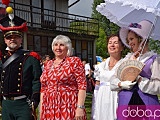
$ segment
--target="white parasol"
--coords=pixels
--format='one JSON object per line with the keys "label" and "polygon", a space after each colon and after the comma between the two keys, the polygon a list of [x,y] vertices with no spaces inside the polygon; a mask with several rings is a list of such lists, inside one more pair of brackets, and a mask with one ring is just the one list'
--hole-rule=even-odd
{"label": "white parasol", "polygon": [[[148,20],[152,22],[154,26],[153,25],[149,32],[147,39],[148,38],[150,37],[155,40],[159,40],[160,38],[160,0],[105,0],[105,3],[101,3],[101,4],[97,6],[96,10],[106,17],[112,22],[116,24],[121,27],[127,27],[131,24],[129,23],[138,23],[143,20]],[[125,80],[129,80],[133,81],[138,75],[140,73],[144,66],[140,61],[134,60],[129,60],[124,62],[123,62],[119,67],[117,71],[117,75],[119,79],[123,81]],[[145,43],[147,41],[146,39]]]}
{"label": "white parasol", "polygon": [[112,22],[116,24],[121,27],[126,27],[131,23],[137,23],[145,19],[151,21],[154,25],[154,26],[151,31],[150,37],[156,40],[159,40],[160,38],[160,0],[105,0],[105,3],[101,3],[101,4],[97,6],[96,10],[101,13],[101,14],[105,16]]}

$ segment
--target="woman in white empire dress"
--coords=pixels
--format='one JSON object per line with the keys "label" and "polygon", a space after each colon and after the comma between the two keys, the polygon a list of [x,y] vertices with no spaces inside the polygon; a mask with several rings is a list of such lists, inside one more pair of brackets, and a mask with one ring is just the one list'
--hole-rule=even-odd
{"label": "woman in white empire dress", "polygon": [[112,35],[108,40],[108,46],[107,44],[108,50],[108,54],[109,52],[110,57],[106,59],[106,60],[99,64],[98,65],[99,74],[98,75],[95,79],[100,81],[100,85],[99,88],[95,105],[95,120],[116,120],[117,117],[116,117],[117,101],[117,92],[115,91],[111,91],[110,87],[110,83],[112,76],[114,76],[116,71],[122,60],[121,57],[121,53],[123,49],[123,45],[120,40],[118,35]]}

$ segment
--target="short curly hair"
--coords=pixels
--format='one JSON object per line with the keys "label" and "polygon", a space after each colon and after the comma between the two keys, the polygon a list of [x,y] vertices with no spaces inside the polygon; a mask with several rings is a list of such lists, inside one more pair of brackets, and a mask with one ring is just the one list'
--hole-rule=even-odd
{"label": "short curly hair", "polygon": [[70,38],[68,36],[62,35],[57,35],[53,40],[51,46],[53,52],[53,46],[57,43],[59,42],[64,44],[68,49],[67,56],[72,56],[73,52],[72,48],[72,44]]}

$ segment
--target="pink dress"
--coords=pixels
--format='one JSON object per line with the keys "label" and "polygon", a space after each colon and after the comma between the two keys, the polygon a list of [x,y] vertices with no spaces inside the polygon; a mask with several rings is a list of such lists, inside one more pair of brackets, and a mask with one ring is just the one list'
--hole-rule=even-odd
{"label": "pink dress", "polygon": [[41,81],[41,92],[44,93],[42,105],[42,109],[41,120],[73,120],[75,116],[75,112],[78,99],[78,90],[86,90],[86,81],[84,67],[81,61],[78,57],[66,57],[59,65],[59,66],[54,68],[53,64],[54,60],[55,59],[51,60],[45,65],[44,70],[42,74],[40,79]]}

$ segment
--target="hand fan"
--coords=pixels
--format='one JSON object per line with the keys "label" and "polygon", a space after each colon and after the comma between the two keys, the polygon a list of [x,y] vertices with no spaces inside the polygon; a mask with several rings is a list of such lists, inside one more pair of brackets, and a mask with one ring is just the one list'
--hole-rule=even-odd
{"label": "hand fan", "polygon": [[134,81],[139,74],[142,70],[144,66],[144,63],[141,62],[136,60],[129,60],[122,62],[120,66],[118,67],[117,71],[117,75],[120,80],[123,81],[127,80]]}

